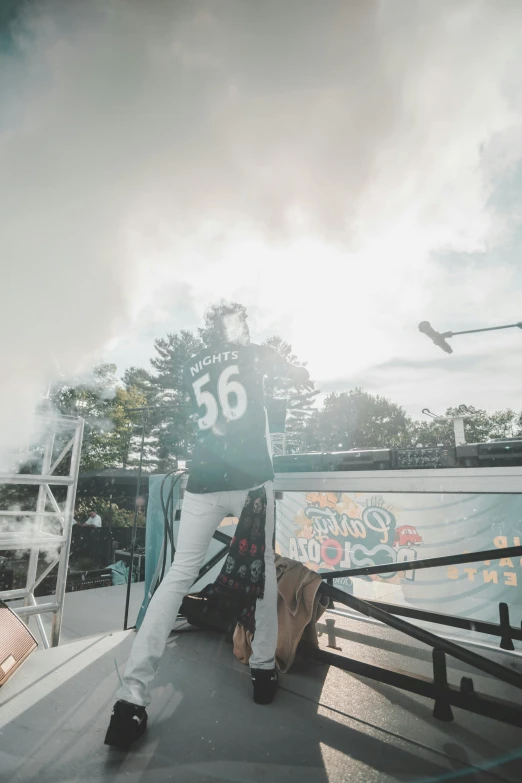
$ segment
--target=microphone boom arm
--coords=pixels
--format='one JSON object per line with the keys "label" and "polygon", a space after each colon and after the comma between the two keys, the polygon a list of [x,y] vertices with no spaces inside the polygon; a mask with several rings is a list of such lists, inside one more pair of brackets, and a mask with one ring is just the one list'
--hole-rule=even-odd
{"label": "microphone boom arm", "polygon": [[511,328],[518,328],[522,329],[522,322],[517,323],[495,327],[491,327],[453,332],[450,331],[442,333],[442,338],[449,338],[453,337],[457,335],[468,334],[490,331],[506,329]]}
{"label": "microphone boom arm", "polygon": [[522,329],[522,321],[512,324],[493,327],[487,327],[470,330],[466,330],[455,332],[449,331],[441,333],[435,331],[429,322],[424,321],[419,324],[419,330],[427,336],[440,348],[447,353],[453,353],[452,349],[446,340],[455,336],[465,334],[470,334],[514,328]]}

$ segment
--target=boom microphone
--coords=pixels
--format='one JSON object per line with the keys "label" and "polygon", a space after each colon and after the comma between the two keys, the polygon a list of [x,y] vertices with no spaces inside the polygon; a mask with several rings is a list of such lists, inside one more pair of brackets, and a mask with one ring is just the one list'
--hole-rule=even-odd
{"label": "boom microphone", "polygon": [[445,352],[450,354],[454,351],[449,344],[445,341],[444,335],[434,330],[430,323],[428,321],[424,321],[419,324],[419,331],[425,334],[432,340],[434,344],[441,348]]}

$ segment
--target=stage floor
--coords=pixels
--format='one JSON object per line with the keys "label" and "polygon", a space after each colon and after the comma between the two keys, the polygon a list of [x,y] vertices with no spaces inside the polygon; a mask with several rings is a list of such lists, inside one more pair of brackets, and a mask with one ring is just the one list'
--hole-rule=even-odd
{"label": "stage floor", "polygon": [[[253,704],[248,670],[233,658],[232,649],[221,636],[200,631],[172,633],[155,685],[149,713],[149,731],[134,751],[125,754],[105,747],[103,741],[118,681],[117,667],[122,673],[134,633],[116,630],[79,638],[54,649],[36,651],[0,691],[0,780],[5,783],[103,783],[109,781],[132,783],[230,781],[245,783],[342,783],[384,783],[388,781],[462,781],[480,783],[499,781],[519,782],[522,776],[522,731],[454,709],[454,723],[441,723],[432,717],[432,704],[423,699],[333,668],[301,662],[281,678],[281,689],[273,705],[263,707]],[[363,622],[336,617],[336,625],[344,629],[338,641],[343,653],[380,665],[428,674],[429,650],[390,630]],[[69,594],[67,612],[76,614],[65,622],[71,633],[81,619],[80,606],[99,622],[111,623],[102,593],[116,588]],[[450,682],[457,683],[462,675],[473,675],[476,689],[513,699],[513,691],[457,663],[449,672]],[[494,652],[491,657],[522,672],[522,657]],[[114,628],[121,628],[121,617],[113,618]],[[120,606],[116,592],[110,598]]]}
{"label": "stage floor", "polygon": [[[61,645],[89,636],[115,631],[123,630],[127,585],[117,585],[115,586],[65,593],[63,618],[60,641]],[[128,619],[128,627],[134,627],[144,596],[144,582],[131,583]],[[41,617],[48,639],[50,639],[52,614],[42,614]],[[41,639],[35,618],[31,616],[29,625],[30,629],[41,646]],[[45,603],[53,599],[46,595],[36,598],[37,603]],[[8,604],[12,608],[23,605],[23,601],[12,601]]]}

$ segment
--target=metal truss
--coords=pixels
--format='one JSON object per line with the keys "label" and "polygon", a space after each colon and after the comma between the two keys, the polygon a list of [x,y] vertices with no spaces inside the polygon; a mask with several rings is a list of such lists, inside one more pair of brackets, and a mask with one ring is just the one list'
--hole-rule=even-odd
{"label": "metal truss", "polygon": [[[37,472],[24,472],[0,473],[0,483],[3,487],[26,486],[38,487],[35,509],[31,510],[0,507],[0,550],[29,551],[29,557],[25,587],[0,591],[0,600],[7,601],[24,599],[24,606],[12,608],[27,623],[31,616],[35,616],[44,648],[53,647],[59,645],[65,592],[84,422],[82,418],[62,416],[48,416],[39,421],[41,432],[39,448],[18,456],[18,469],[25,470],[38,468]],[[35,590],[57,566],[56,592],[47,602],[38,604],[35,598]],[[45,613],[52,613],[51,637],[49,642],[40,616]],[[54,487],[65,487],[65,499],[57,502]],[[43,570],[37,574],[40,553],[46,555],[46,564]],[[20,463],[30,467],[20,468]]]}

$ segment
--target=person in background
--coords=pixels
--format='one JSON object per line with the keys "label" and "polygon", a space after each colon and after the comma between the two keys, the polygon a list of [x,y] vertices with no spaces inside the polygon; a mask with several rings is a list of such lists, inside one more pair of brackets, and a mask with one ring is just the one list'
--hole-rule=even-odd
{"label": "person in background", "polygon": [[94,527],[101,528],[102,524],[101,518],[93,509],[89,515],[85,523],[86,526],[90,526]]}

